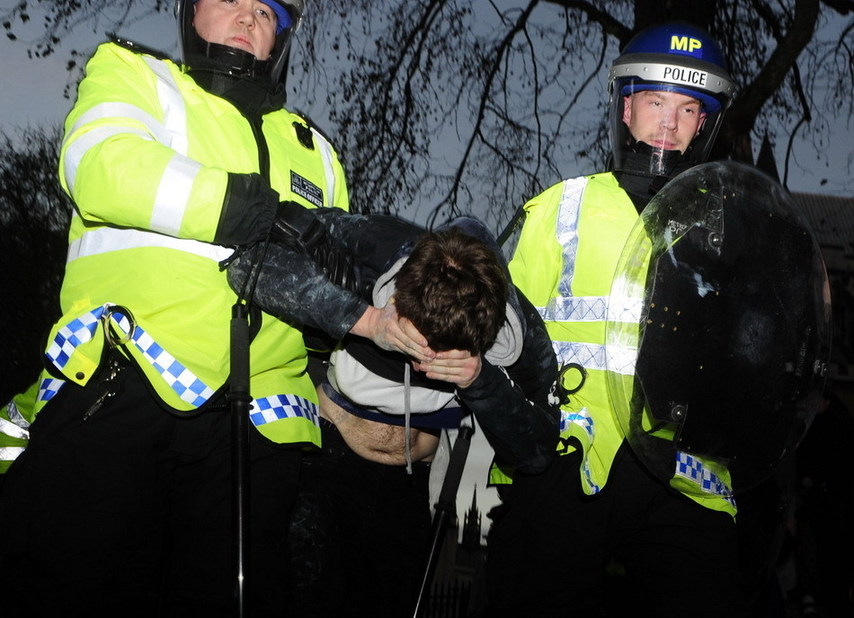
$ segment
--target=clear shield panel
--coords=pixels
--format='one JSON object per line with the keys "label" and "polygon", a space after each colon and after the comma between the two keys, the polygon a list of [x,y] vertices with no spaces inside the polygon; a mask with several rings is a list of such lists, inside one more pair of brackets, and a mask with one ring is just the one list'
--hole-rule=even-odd
{"label": "clear shield panel", "polygon": [[764,480],[803,437],[818,407],[829,355],[830,329],[829,287],[821,254],[806,221],[784,188],[754,168],[730,162],[699,165],[673,179],[646,207],[625,246],[612,288],[607,331],[609,394],[621,426],[633,450],[656,476],[683,491],[731,496]]}

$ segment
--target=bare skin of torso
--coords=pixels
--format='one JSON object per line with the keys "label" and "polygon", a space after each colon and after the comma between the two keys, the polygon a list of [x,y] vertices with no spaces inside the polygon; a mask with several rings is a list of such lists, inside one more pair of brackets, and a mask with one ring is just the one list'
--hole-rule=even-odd
{"label": "bare skin of torso", "polygon": [[[317,388],[321,416],[334,424],[349,447],[357,454],[367,460],[386,465],[406,465],[405,452],[405,427],[390,425],[369,420],[351,414],[329,399],[322,388]],[[439,441],[438,435],[416,429],[410,429],[412,461],[431,461],[437,449]]]}

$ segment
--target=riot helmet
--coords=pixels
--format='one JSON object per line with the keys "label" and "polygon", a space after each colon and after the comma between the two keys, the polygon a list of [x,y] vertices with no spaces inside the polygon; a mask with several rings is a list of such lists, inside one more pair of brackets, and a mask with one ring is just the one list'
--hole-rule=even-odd
{"label": "riot helmet", "polygon": [[175,10],[178,26],[178,39],[182,62],[188,67],[221,73],[237,77],[246,77],[268,81],[273,85],[278,83],[286,67],[289,47],[292,36],[299,28],[304,14],[305,0],[261,0],[273,10],[277,18],[276,38],[270,58],[257,58],[249,52],[231,47],[206,41],[199,36],[193,25],[194,6],[198,0],[176,0]]}
{"label": "riot helmet", "polygon": [[[734,89],[722,52],[707,32],[690,24],[673,22],[643,30],[632,38],[612,65],[609,75],[610,115],[610,135],[614,172],[665,181],[691,167],[707,160],[725,112],[732,100]],[[641,93],[648,93],[649,104],[641,109],[655,121],[656,128],[641,136],[633,135],[627,122],[632,113],[639,117],[635,107],[643,105],[643,100],[632,96]],[[684,135],[674,136],[680,122]]]}

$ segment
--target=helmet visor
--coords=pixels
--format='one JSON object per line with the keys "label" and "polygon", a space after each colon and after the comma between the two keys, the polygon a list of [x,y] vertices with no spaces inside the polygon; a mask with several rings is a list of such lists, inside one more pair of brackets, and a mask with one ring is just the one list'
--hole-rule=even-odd
{"label": "helmet visor", "polygon": [[670,177],[675,169],[683,169],[706,161],[724,109],[715,97],[705,92],[666,82],[655,82],[631,76],[615,80],[612,95],[610,115],[611,132],[615,169],[643,175]]}

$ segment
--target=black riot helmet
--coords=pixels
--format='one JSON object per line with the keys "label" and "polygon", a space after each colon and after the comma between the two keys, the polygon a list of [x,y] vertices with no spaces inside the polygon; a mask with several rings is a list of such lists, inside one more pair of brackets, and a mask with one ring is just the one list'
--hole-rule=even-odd
{"label": "black riot helmet", "polygon": [[[610,115],[610,134],[614,172],[661,180],[666,180],[691,167],[707,160],[725,112],[732,100],[734,89],[723,54],[713,39],[703,30],[687,23],[675,22],[647,28],[633,37],[613,64],[609,73]],[[703,118],[699,132],[684,152],[639,141],[632,136],[624,120],[627,97],[643,91],[673,92],[691,97],[700,101]]]}
{"label": "black riot helmet", "polygon": [[304,14],[305,0],[261,0],[273,10],[277,18],[277,31],[273,50],[269,58],[263,59],[257,58],[249,52],[223,45],[207,42],[198,35],[193,25],[194,7],[197,0],[176,0],[175,11],[178,24],[178,39],[182,62],[189,67],[217,72],[238,77],[246,77],[264,80],[268,79],[272,85],[277,84],[281,78],[287,63],[288,52],[292,35],[298,30]]}

